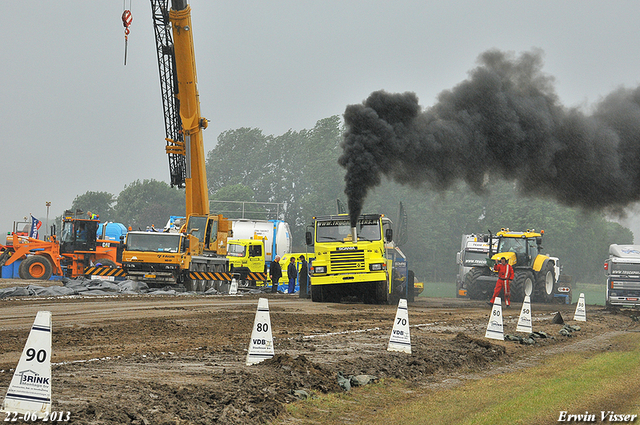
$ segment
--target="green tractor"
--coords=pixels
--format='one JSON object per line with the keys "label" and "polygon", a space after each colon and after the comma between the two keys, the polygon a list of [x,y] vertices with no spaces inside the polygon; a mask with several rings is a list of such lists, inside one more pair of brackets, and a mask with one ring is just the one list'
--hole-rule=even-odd
{"label": "green tractor", "polygon": [[494,236],[490,233],[488,237],[489,246],[493,247],[493,239],[498,238],[497,251],[494,255],[491,249],[485,266],[475,267],[468,272],[465,278],[465,283],[470,299],[483,300],[491,298],[497,279],[497,273],[493,272],[493,266],[504,257],[514,270],[514,279],[511,283],[511,302],[521,302],[527,294],[533,302],[552,303],[558,290],[554,260],[547,256],[542,254],[542,238],[544,231],[538,233],[531,229],[524,232],[513,232],[508,229],[503,229]]}

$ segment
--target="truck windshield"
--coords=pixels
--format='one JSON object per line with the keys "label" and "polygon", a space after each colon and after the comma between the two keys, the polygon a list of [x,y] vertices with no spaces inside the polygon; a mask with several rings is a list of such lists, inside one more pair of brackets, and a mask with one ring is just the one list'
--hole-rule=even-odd
{"label": "truck windshield", "polygon": [[464,258],[464,266],[469,267],[483,266],[486,265],[486,260],[488,257],[488,253],[480,252],[469,251],[465,251]]}
{"label": "truck windshield", "polygon": [[[327,221],[317,221],[316,240],[318,242],[347,241],[351,241],[351,229],[349,220],[327,220]],[[357,232],[358,240],[377,241],[381,239],[380,221],[375,219],[360,219],[357,225]]]}
{"label": "truck windshield", "polygon": [[180,240],[181,234],[169,233],[155,233],[151,232],[135,233],[129,232],[127,235],[127,250],[132,251],[141,251],[164,252],[176,253],[179,252]]}
{"label": "truck windshield", "polygon": [[245,246],[237,244],[231,243],[229,243],[227,249],[227,256],[238,257],[244,257],[246,249]]}

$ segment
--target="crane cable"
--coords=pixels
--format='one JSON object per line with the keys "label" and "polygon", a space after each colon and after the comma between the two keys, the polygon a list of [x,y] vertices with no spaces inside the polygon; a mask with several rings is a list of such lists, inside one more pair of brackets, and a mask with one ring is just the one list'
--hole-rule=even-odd
{"label": "crane cable", "polygon": [[122,22],[124,27],[125,41],[124,62],[126,66],[127,58],[128,36],[130,32],[129,28],[133,20],[131,12],[131,0],[129,0],[129,9],[126,8],[126,0],[123,0],[123,8],[124,10],[122,16]]}

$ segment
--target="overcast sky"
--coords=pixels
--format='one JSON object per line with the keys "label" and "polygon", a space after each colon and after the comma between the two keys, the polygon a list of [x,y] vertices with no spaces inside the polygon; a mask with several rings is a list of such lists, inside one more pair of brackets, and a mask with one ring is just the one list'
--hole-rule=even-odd
{"label": "overcast sky", "polygon": [[[318,120],[343,113],[346,105],[361,102],[373,91],[415,92],[424,108],[434,104],[437,94],[463,81],[481,53],[492,48],[519,53],[536,48],[544,50],[545,72],[555,78],[556,91],[564,105],[587,108],[619,86],[636,87],[640,81],[640,4],[636,1],[448,1],[274,0],[270,1],[190,0],[202,114],[211,122],[204,134],[206,151],[212,150],[221,131],[253,126],[274,135],[312,128]],[[123,66],[124,36],[120,17],[124,7],[121,0],[51,2],[27,0],[3,3],[1,19],[4,37],[0,69],[1,147],[3,189],[0,202],[0,229],[10,232],[13,221],[32,214],[46,222],[46,201],[52,202],[49,219],[61,214],[77,196],[90,191],[106,191],[115,195],[134,180],[153,179],[169,182],[161,99],[149,1],[132,0],[133,22],[130,33],[127,65]]]}

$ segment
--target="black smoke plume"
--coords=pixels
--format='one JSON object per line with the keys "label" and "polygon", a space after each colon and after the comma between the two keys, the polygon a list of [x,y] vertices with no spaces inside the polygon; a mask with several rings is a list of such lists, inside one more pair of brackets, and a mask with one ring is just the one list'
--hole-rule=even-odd
{"label": "black smoke plume", "polygon": [[344,114],[346,129],[339,164],[346,168],[345,182],[352,225],[356,222],[369,189],[381,183],[382,174],[399,183],[426,187],[440,191],[448,188],[461,179],[476,192],[481,194],[487,179],[498,178],[516,182],[520,192],[525,195],[554,199],[563,204],[590,210],[622,211],[625,206],[640,199],[640,88],[616,90],[593,107],[591,114],[561,105],[554,90],[552,78],[542,72],[541,51],[527,52],[520,56],[491,49],[479,57],[479,66],[470,72],[469,78],[452,89],[440,93],[436,104],[422,111],[415,93],[392,94],[382,91],[373,92],[362,104],[348,106]]}

